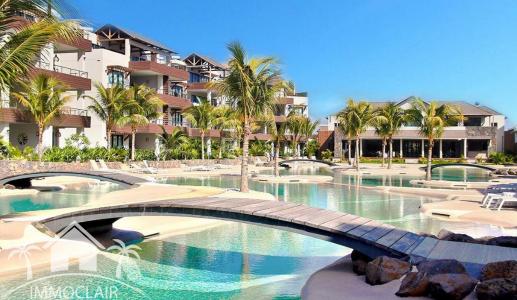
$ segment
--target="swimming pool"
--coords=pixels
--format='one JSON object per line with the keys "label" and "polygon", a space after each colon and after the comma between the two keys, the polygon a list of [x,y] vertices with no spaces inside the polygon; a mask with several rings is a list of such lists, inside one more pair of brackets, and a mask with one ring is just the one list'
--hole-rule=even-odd
{"label": "swimming pool", "polygon": [[[350,249],[310,237],[275,229],[240,223],[226,222],[219,226],[191,233],[143,241],[138,245],[142,248],[139,261],[133,259],[125,265],[123,283],[137,287],[152,299],[297,299],[304,283],[312,273],[349,253]],[[420,204],[435,200],[424,197],[382,193],[365,187],[385,184],[406,186],[413,177],[399,176],[356,176],[336,174],[332,184],[279,184],[250,181],[250,189],[273,194],[279,200],[346,212],[374,219],[416,232],[437,233],[440,229],[459,230],[466,233],[481,232],[487,235],[496,234],[498,229],[487,225],[449,222],[423,216],[419,210]],[[218,176],[218,177],[174,178],[164,181],[168,183],[183,185],[214,186],[226,188],[238,188],[239,176]],[[318,174],[329,175],[333,172],[325,168],[301,168],[282,172],[292,174]],[[104,276],[113,276],[117,261],[103,259],[98,272]],[[85,279],[59,278],[61,284],[78,285]],[[122,298],[139,299],[131,289],[121,289]],[[458,175],[449,175],[459,180]],[[440,176],[449,174],[446,170]]]}

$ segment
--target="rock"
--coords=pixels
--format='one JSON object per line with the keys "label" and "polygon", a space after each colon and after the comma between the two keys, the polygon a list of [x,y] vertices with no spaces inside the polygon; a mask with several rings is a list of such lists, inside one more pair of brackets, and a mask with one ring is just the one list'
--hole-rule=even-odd
{"label": "rock", "polygon": [[449,273],[447,274],[442,274],[432,275],[429,279],[429,284],[428,288],[430,296],[435,299],[446,300],[460,300],[469,294],[473,290],[477,283],[477,281],[466,274]]}
{"label": "rock", "polygon": [[366,267],[369,262],[372,261],[372,258],[356,250],[353,250],[351,254],[352,263],[353,267],[353,272],[357,274],[358,275],[364,275],[366,271]]}
{"label": "rock", "polygon": [[397,296],[402,297],[412,297],[423,296],[427,295],[428,283],[428,279],[425,273],[421,272],[410,272],[403,279],[399,289],[396,293]]}
{"label": "rock", "polygon": [[505,247],[517,248],[517,237],[515,236],[500,236],[488,240],[486,243],[486,244],[491,245],[493,245]]}
{"label": "rock", "polygon": [[386,256],[381,256],[370,262],[368,264],[366,268],[366,282],[372,285],[384,284],[393,280],[401,278],[403,275],[409,272],[411,268],[411,264],[408,262],[400,260],[395,258],[391,258]]}
{"label": "rock", "polygon": [[476,295],[479,300],[517,300],[517,279],[510,279],[498,278],[481,282],[477,285],[476,290]]}
{"label": "rock", "polygon": [[9,184],[6,184],[2,187],[5,189],[13,190],[17,188],[13,185]]}
{"label": "rock", "polygon": [[517,261],[513,260],[504,261],[489,263],[484,266],[481,271],[480,280],[483,281],[500,278],[505,279],[513,279],[517,280]]}
{"label": "rock", "polygon": [[441,260],[436,260],[424,261],[417,265],[418,272],[422,272],[430,276],[438,274],[452,273],[457,274],[467,274],[465,267],[461,263],[456,260],[446,259]]}
{"label": "rock", "polygon": [[454,233],[444,229],[443,229],[439,232],[438,237],[439,239],[449,241],[465,242],[470,243],[477,243],[477,240],[472,237],[468,236],[470,235]]}

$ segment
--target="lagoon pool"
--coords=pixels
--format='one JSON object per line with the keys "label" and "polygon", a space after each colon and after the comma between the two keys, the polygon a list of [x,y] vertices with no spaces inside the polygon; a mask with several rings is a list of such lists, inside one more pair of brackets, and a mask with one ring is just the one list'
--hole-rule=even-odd
{"label": "lagoon pool", "polygon": [[[124,276],[120,282],[122,299],[141,299],[140,295],[127,286],[135,287],[151,299],[298,299],[304,283],[312,273],[349,253],[350,249],[307,236],[255,225],[230,222],[221,225],[191,233],[148,240],[138,244],[140,260],[132,259],[124,263]],[[426,197],[388,194],[361,187],[386,184],[407,186],[414,177],[396,176],[387,177],[373,176],[358,177],[339,174],[335,174],[333,184],[279,184],[250,181],[250,189],[271,193],[280,201],[298,203],[355,214],[388,223],[400,228],[417,232],[437,233],[440,229],[459,230],[468,234],[497,235],[499,229],[491,226],[469,223],[458,223],[425,217],[419,211],[420,204],[435,200]],[[167,179],[164,183],[184,185],[213,186],[227,188],[238,188],[239,176],[220,176],[219,177],[175,178]],[[118,261],[102,258],[99,273],[106,277],[113,277]],[[281,171],[290,174],[333,174],[326,168],[301,168]],[[78,285],[87,279],[67,276],[58,278],[59,284]],[[66,199],[68,192],[49,193],[48,199]],[[463,173],[450,173],[446,169],[438,176],[447,176],[460,180]],[[79,191],[75,201],[79,204],[90,200]],[[9,281],[1,284],[5,289],[13,286],[17,281]]]}

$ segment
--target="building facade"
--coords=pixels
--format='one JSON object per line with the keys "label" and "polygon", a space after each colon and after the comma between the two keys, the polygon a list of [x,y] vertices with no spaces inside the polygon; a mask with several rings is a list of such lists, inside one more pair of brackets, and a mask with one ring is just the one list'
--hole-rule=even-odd
{"label": "building facade", "polygon": [[[504,136],[505,116],[487,107],[461,102],[442,102],[458,107],[465,117],[464,121],[454,126],[446,127],[442,137],[436,141],[433,147],[433,158],[467,158],[471,159],[488,157],[490,152],[501,152],[504,148]],[[405,124],[393,138],[393,151],[394,157],[407,158],[413,158],[426,157],[428,142],[419,132],[419,128],[413,124]],[[328,139],[333,138],[332,146],[335,158],[347,157],[350,150],[353,158],[355,151],[355,141],[349,145],[347,138],[339,128],[336,116],[328,116],[328,123],[324,128],[320,128],[320,133],[322,137],[326,135]],[[369,157],[382,157],[382,141],[373,128],[368,128],[361,136],[361,142],[359,146],[360,156]],[[403,109],[409,109],[414,98],[412,97],[396,103]],[[373,108],[380,107],[390,102],[370,102]],[[333,132],[332,137],[329,136],[328,132]]]}

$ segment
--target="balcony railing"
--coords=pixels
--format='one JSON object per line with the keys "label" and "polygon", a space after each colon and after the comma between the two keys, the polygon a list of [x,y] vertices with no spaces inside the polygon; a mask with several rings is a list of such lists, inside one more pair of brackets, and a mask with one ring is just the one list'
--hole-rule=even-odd
{"label": "balcony railing", "polygon": [[61,109],[61,113],[63,114],[70,115],[83,116],[87,117],[89,115],[87,109],[83,109],[68,107],[64,107]]}
{"label": "balcony railing", "polygon": [[169,89],[166,91],[162,88],[156,90],[158,94],[164,95],[168,95],[176,97],[181,98],[188,100],[189,98],[187,93],[186,92],[182,92],[180,93],[176,91]]}
{"label": "balcony railing", "polygon": [[168,66],[174,68],[182,70],[186,70],[186,67],[184,66],[171,63],[166,60],[162,59],[152,59],[151,57],[147,56],[132,56],[129,61],[138,62],[152,61],[159,64]]}
{"label": "balcony railing", "polygon": [[53,65],[55,66],[51,67],[50,63],[46,62],[42,60],[38,60],[35,65],[37,68],[54,71],[59,73],[68,74],[74,76],[82,77],[84,78],[88,78],[88,72],[83,71],[63,66],[57,65]]}

